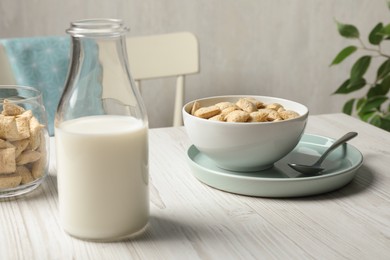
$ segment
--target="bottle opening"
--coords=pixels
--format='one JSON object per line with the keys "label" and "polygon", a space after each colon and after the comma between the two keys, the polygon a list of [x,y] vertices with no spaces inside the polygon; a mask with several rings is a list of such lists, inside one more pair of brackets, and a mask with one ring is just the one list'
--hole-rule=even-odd
{"label": "bottle opening", "polygon": [[127,33],[130,30],[124,26],[123,21],[119,19],[88,19],[84,20],[80,20],[72,22],[70,28],[65,31],[73,36],[84,37],[111,37],[120,36]]}

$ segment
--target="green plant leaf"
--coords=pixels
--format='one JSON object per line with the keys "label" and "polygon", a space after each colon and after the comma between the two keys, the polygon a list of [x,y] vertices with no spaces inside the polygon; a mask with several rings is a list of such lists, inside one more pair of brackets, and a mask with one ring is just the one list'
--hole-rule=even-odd
{"label": "green plant leaf", "polygon": [[380,127],[381,125],[381,119],[379,115],[377,115],[373,116],[370,120],[369,123],[375,126]]}
{"label": "green plant leaf", "polygon": [[359,31],[354,25],[348,24],[344,24],[336,21],[337,25],[338,31],[340,34],[342,36],[346,38],[359,38],[360,34],[359,35]]}
{"label": "green plant leaf", "polygon": [[349,56],[357,50],[357,47],[355,46],[350,46],[346,47],[337,54],[337,55],[332,62],[330,66],[335,65],[340,63]]}
{"label": "green plant leaf", "polygon": [[343,94],[350,93],[347,90],[350,83],[350,80],[348,79],[342,83],[339,87],[333,94]]}
{"label": "green plant leaf", "polygon": [[383,78],[389,74],[390,72],[390,59],[388,59],[384,61],[380,66],[377,71],[377,79],[376,79],[377,81]]}
{"label": "green plant leaf", "polygon": [[368,122],[373,115],[377,113],[376,111],[370,111],[368,112],[359,112],[358,115],[360,119],[366,122]]}
{"label": "green plant leaf", "polygon": [[371,56],[363,56],[359,58],[352,67],[350,75],[351,81],[355,81],[358,80],[363,77],[363,76],[366,72],[370,64],[371,60]]}
{"label": "green plant leaf", "polygon": [[368,38],[370,43],[374,45],[379,45],[383,39],[383,35],[379,34],[380,30],[383,28],[383,24],[382,23],[378,23],[372,30],[370,33]]}
{"label": "green plant leaf", "polygon": [[367,93],[367,97],[370,98],[377,96],[385,96],[388,92],[390,88],[390,80],[386,80],[386,82],[384,82],[388,85],[380,84],[376,84],[375,86],[371,87]]}
{"label": "green plant leaf", "polygon": [[380,123],[379,127],[385,130],[390,132],[390,120],[384,117],[381,117],[380,119]]}
{"label": "green plant leaf", "polygon": [[350,115],[352,114],[354,102],[355,102],[355,99],[351,99],[345,103],[343,107],[343,113]]}
{"label": "green plant leaf", "polygon": [[367,99],[364,97],[360,98],[357,102],[356,109],[358,111],[360,111],[363,104],[365,103]]}
{"label": "green plant leaf", "polygon": [[377,34],[385,36],[390,36],[390,24],[387,24],[387,25],[382,28],[382,29],[377,32]]}
{"label": "green plant leaf", "polygon": [[388,97],[384,97],[381,96],[377,97],[373,97],[367,100],[363,105],[359,111],[363,113],[375,110],[379,111],[382,104],[388,100]]}
{"label": "green plant leaf", "polygon": [[390,87],[390,74],[388,74],[382,81],[380,85],[381,85],[381,95],[387,95],[388,91],[389,93]]}
{"label": "green plant leaf", "polygon": [[376,96],[386,96],[387,94],[390,90],[390,74],[389,74],[379,83],[376,84],[372,87],[371,87],[367,93],[367,97],[370,98]]}
{"label": "green plant leaf", "polygon": [[390,131],[390,120],[386,119],[386,118],[379,116],[381,115],[376,115],[368,122],[371,124],[378,127],[383,129],[387,131]]}
{"label": "green plant leaf", "polygon": [[350,93],[354,91],[358,90],[362,88],[366,85],[366,81],[364,78],[360,78],[355,81],[351,82],[350,79],[346,80],[334,93],[335,94],[345,94]]}

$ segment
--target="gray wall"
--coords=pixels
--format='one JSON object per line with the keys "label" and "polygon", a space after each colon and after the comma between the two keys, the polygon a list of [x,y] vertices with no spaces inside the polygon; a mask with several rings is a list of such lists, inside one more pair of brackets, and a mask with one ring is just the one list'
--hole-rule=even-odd
{"label": "gray wall", "polygon": [[[0,0],[0,38],[53,35],[61,35],[73,20],[98,17],[121,18],[131,27],[131,35],[135,36],[180,31],[191,31],[197,35],[200,44],[201,74],[187,77],[186,101],[208,96],[230,94],[245,94],[278,96],[302,102],[308,106],[312,114],[339,112],[347,97],[331,94],[347,77],[351,65],[357,56],[336,67],[329,67],[330,62],[340,49],[354,42],[342,38],[338,35],[334,19],[357,25],[364,36],[364,42],[371,28],[379,21],[387,23],[390,13],[387,8],[385,0],[159,0],[113,0],[109,1],[79,0],[60,1],[56,0]],[[168,126],[172,120],[174,79],[153,80],[143,84],[143,94],[148,110],[151,127],[159,127]]]}

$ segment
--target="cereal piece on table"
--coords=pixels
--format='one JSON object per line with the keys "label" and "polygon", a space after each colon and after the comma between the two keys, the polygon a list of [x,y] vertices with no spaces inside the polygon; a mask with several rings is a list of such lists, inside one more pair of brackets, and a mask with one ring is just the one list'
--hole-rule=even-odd
{"label": "cereal piece on table", "polygon": [[242,98],[237,101],[236,105],[244,111],[248,112],[249,113],[256,111],[257,111],[257,109],[256,105],[255,105],[247,99],[246,98]]}
{"label": "cereal piece on table", "polygon": [[251,113],[250,114],[249,122],[267,122],[268,113],[260,111],[256,111]]}
{"label": "cereal piece on table", "polygon": [[196,110],[197,110],[201,107],[199,102],[197,101],[196,100],[193,104],[192,108],[191,109],[191,115],[195,115]]}
{"label": "cereal piece on table", "polygon": [[225,118],[227,122],[247,122],[250,116],[248,112],[240,110],[235,110],[227,114]]}
{"label": "cereal piece on table", "polygon": [[13,188],[19,186],[20,182],[21,184],[22,177],[20,174],[16,173],[11,173],[13,174],[8,174],[0,175],[0,188],[4,189],[7,188]]}
{"label": "cereal piece on table", "polygon": [[220,121],[224,122],[225,121],[225,117],[221,114],[219,114],[214,116],[208,119],[211,120],[216,121]]}
{"label": "cereal piece on table", "polygon": [[29,151],[24,151],[21,155],[16,158],[16,164],[19,165],[23,165],[29,163],[34,162],[40,159],[41,157],[41,153],[36,151],[28,150]]}
{"label": "cereal piece on table", "polygon": [[296,118],[300,116],[297,112],[290,110],[285,110],[287,111],[283,111],[279,112],[280,117],[285,120]]}
{"label": "cereal piece on table", "polygon": [[15,151],[15,157],[17,157],[26,149],[29,144],[29,139],[24,139],[22,140],[15,141],[11,144],[13,144],[16,150]]}
{"label": "cereal piece on table", "polygon": [[22,114],[25,110],[24,108],[17,105],[9,101],[10,100],[5,99],[3,102],[3,109],[2,114],[6,116],[14,116]]}
{"label": "cereal piece on table", "polygon": [[237,105],[231,102],[220,102],[214,105],[217,106],[219,108],[220,108],[221,111],[227,108],[233,107],[234,109],[238,109],[238,107],[236,106]]}
{"label": "cereal piece on table", "polygon": [[15,173],[19,174],[22,177],[21,180],[20,184],[26,184],[32,182],[34,179],[31,172],[30,171],[27,167],[23,166],[18,166]]}
{"label": "cereal piece on table", "polygon": [[266,105],[265,109],[266,108],[271,109],[277,111],[278,111],[278,109],[283,107],[281,104],[277,103],[274,103]]}
{"label": "cereal piece on table", "polygon": [[13,147],[10,148],[0,149],[0,175],[3,174],[11,173],[15,172],[16,168],[15,155],[15,148]]}
{"label": "cereal piece on table", "polygon": [[212,117],[220,113],[221,111],[218,107],[214,106],[210,106],[208,107],[203,107],[196,110],[194,115],[201,118],[207,119]]}
{"label": "cereal piece on table", "polygon": [[265,107],[263,102],[260,101],[252,97],[247,97],[244,99],[246,99],[255,105],[257,109],[263,108]]}
{"label": "cereal piece on table", "polygon": [[40,124],[36,118],[34,117],[33,116],[30,120],[30,142],[28,148],[32,150],[36,150],[39,146],[41,141],[41,131],[44,127],[44,125]]}

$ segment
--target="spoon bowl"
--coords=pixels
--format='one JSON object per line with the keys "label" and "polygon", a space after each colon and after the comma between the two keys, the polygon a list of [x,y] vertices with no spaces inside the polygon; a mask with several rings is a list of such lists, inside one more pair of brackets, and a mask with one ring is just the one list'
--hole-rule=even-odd
{"label": "spoon bowl", "polygon": [[311,175],[317,174],[323,171],[325,169],[321,167],[321,165],[324,160],[329,154],[331,152],[338,147],[358,135],[356,132],[349,132],[334,142],[322,155],[313,165],[306,165],[291,163],[288,164],[290,167],[299,172],[304,174]]}

